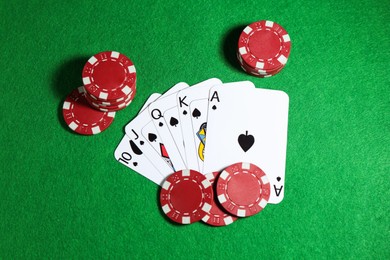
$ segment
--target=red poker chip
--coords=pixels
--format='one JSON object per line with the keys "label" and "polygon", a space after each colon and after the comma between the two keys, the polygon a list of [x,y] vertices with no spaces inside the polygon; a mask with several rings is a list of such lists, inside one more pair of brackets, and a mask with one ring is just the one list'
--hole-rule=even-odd
{"label": "red poker chip", "polygon": [[[238,219],[237,217],[227,213],[221,206],[217,200],[218,199],[214,195],[211,205],[210,213],[209,211],[202,219],[202,221],[210,225],[215,226],[224,226],[228,225],[232,223]],[[216,180],[219,175],[219,173],[218,172],[214,172],[205,175],[206,177],[210,182],[213,186],[215,189]]]}
{"label": "red poker chip", "polygon": [[105,51],[92,56],[85,65],[83,69],[82,76],[83,81],[86,91],[97,99],[104,100],[116,100],[129,95],[130,91],[136,85],[136,70],[132,61],[127,57],[119,52],[111,51]]}
{"label": "red poker chip", "polygon": [[182,224],[190,224],[199,221],[210,211],[213,195],[212,185],[203,174],[193,170],[186,169],[174,173],[167,178],[162,185],[160,196],[160,201],[163,212],[167,215],[168,218],[175,222]]}
{"label": "red poker chip", "polygon": [[245,63],[250,67],[254,69],[267,70],[274,70],[279,67],[285,65],[288,59],[290,53],[291,47],[290,37],[284,28],[275,22],[263,20],[249,25],[244,29],[239,38],[238,45],[238,50],[239,54]]}
{"label": "red poker chip", "polygon": [[69,128],[78,133],[84,135],[92,135],[97,134],[103,131],[108,128],[113,121],[115,116],[115,112],[102,112],[92,108],[88,103],[85,97],[84,87],[79,87],[71,92],[64,101],[62,110],[64,119]]}
{"label": "red poker chip", "polygon": [[265,173],[260,168],[253,164],[247,163],[237,163],[228,167],[222,171],[217,181],[216,191],[218,199],[223,208],[231,214],[240,217],[247,217],[259,213],[267,205],[270,195],[270,183]]}

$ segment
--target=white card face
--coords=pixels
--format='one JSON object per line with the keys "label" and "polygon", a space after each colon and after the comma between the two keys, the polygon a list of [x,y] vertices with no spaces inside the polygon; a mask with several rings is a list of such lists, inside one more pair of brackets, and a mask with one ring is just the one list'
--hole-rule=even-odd
{"label": "white card face", "polygon": [[[176,93],[171,94],[160,98],[156,101],[149,105],[148,109],[150,118],[153,122],[156,129],[166,150],[173,165],[175,172],[187,168],[187,167],[182,156],[178,147],[177,147],[173,137],[164,118],[164,113],[168,110],[176,107]],[[182,89],[188,88],[188,84],[182,84]],[[177,120],[177,127],[180,127],[180,122],[181,121]]]}
{"label": "white card face", "polygon": [[181,127],[184,144],[184,148],[187,168],[199,171],[201,171],[200,165],[198,164],[198,160],[197,151],[194,144],[193,130],[191,120],[192,116],[189,109],[189,104],[194,100],[205,98],[208,98],[210,88],[216,85],[222,84],[221,80],[214,78],[201,82],[177,93],[176,100],[178,106],[179,114],[179,119],[181,123]]}
{"label": "white card face", "polygon": [[176,106],[172,108],[165,111],[163,115],[166,125],[167,125],[171,135],[173,138],[177,148],[179,151],[185,164],[186,164],[185,152],[184,147],[184,141],[183,139],[181,127],[179,119],[179,112],[177,107]]}
{"label": "white card face", "polygon": [[[132,140],[125,134],[115,151],[114,156],[119,162],[142,175],[155,183],[159,185],[164,181],[164,177],[156,167],[152,164],[150,160],[145,154],[147,150],[142,150],[138,147],[137,142],[139,140]],[[162,95],[160,95],[156,93],[151,95],[142,108],[140,113],[152,102]]]}
{"label": "white card face", "polygon": [[288,109],[289,99],[286,93],[274,90],[258,89],[222,88],[218,86],[210,90],[208,117],[207,124],[207,139],[205,152],[204,173],[219,171],[234,163],[241,162],[247,162],[252,163],[260,167],[267,175],[271,185],[271,195],[268,203],[278,203],[283,199],[284,193],[284,187],[287,135]]}

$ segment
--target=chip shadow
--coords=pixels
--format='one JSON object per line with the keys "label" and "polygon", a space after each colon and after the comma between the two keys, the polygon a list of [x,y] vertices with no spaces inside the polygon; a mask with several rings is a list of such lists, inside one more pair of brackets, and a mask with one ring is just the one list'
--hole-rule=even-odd
{"label": "chip shadow", "polygon": [[227,63],[233,68],[243,73],[245,73],[241,68],[237,58],[237,52],[238,40],[241,33],[246,26],[247,25],[237,25],[229,30],[224,36],[222,42],[222,54]]}
{"label": "chip shadow", "polygon": [[82,84],[82,70],[89,57],[85,56],[80,56],[71,58],[60,64],[53,74],[52,82],[53,92],[55,96],[58,100],[57,112],[57,116],[61,126],[69,132],[74,133],[68,126],[64,120],[62,110],[63,103],[67,95],[71,93],[71,91],[81,86]]}

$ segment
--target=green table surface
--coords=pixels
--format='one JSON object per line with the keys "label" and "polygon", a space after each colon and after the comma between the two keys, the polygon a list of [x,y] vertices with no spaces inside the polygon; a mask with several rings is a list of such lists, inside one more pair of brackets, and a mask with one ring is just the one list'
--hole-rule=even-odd
{"label": "green table surface", "polygon": [[[13,0],[0,3],[1,52],[0,63],[1,100],[0,105],[1,142],[0,205],[0,259],[36,258],[225,259],[243,259],[390,258],[390,194],[389,190],[390,104],[390,4],[388,0],[290,1],[169,1],[146,0],[142,1],[29,1]],[[112,155],[124,132],[124,127],[136,114],[150,94],[164,91],[182,80],[190,85],[212,77],[220,78],[224,82],[250,80],[259,88],[277,89],[287,92],[290,98],[285,193],[282,203],[268,206],[258,215],[238,221],[228,227],[214,228],[201,223],[185,226],[173,225],[162,216],[157,198],[159,187],[116,161]],[[138,70],[137,95],[130,107],[117,113],[115,120],[108,130],[96,136],[80,136],[69,131],[62,118],[62,101],[71,90],[81,85],[81,70],[88,57],[103,50],[116,50],[130,56]],[[292,51],[286,67],[276,76],[264,79],[248,75],[238,68],[235,53],[239,31],[247,24],[262,19],[277,21],[289,32],[292,42]]]}

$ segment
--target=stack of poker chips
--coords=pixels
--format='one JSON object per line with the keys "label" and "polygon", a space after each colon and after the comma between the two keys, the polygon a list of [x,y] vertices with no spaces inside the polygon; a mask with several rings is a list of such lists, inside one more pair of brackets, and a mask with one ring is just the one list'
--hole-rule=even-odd
{"label": "stack of poker chips", "polygon": [[64,119],[69,128],[75,132],[84,135],[92,135],[97,134],[107,129],[113,121],[116,111],[126,108],[132,101],[136,93],[136,70],[134,65],[130,59],[121,53],[113,51],[105,51],[92,56],[85,65],[82,72],[82,80],[84,85],[72,91],[66,98],[63,104],[63,113]]}
{"label": "stack of poker chips", "polygon": [[136,90],[136,70],[134,65],[131,60],[121,53],[112,51],[105,51],[97,54],[91,57],[85,65],[82,74],[82,78],[86,95],[85,94],[86,99],[91,106],[96,109],[105,112],[111,112],[123,109],[129,105],[135,96]]}
{"label": "stack of poker chips", "polygon": [[286,30],[278,24],[274,22],[265,20],[260,20],[262,21],[255,22],[247,26],[242,32],[239,38],[238,44],[237,55],[238,59],[243,70],[252,75],[259,77],[270,77],[280,72],[284,67],[288,60],[291,48],[290,38]]}

